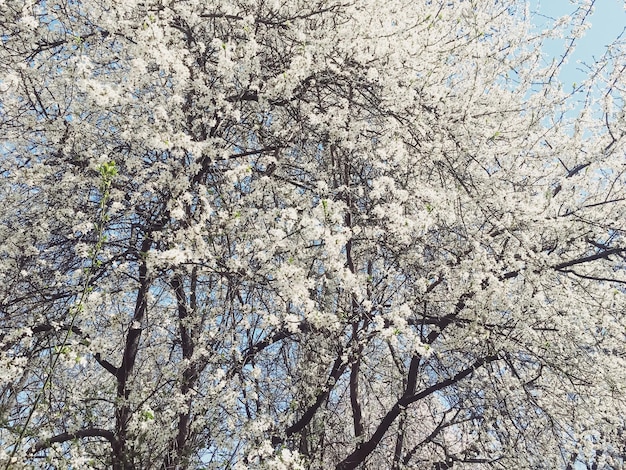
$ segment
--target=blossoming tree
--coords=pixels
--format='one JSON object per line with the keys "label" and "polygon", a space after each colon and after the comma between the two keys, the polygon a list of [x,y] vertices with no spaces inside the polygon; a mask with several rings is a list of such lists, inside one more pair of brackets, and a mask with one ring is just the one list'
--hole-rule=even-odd
{"label": "blossoming tree", "polygon": [[590,79],[571,92],[558,83],[560,61],[548,62],[541,54],[543,41],[557,34],[581,35],[592,2],[585,2],[558,28],[538,33],[522,1],[466,0],[401,1],[285,0],[7,0],[0,3],[0,133],[0,462],[4,468],[313,468],[433,468],[622,468],[625,450],[625,180],[624,55],[617,42],[590,69]]}

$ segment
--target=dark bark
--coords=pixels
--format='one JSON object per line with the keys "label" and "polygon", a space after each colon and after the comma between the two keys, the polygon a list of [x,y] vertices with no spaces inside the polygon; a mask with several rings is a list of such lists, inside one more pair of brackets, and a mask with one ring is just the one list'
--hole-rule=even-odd
{"label": "dark bark", "polygon": [[405,412],[401,414],[398,426],[398,429],[394,451],[393,459],[392,470],[400,470],[401,468],[404,442],[405,432],[406,414]]}
{"label": "dark bark", "polygon": [[352,366],[350,376],[350,383],[349,387],[350,391],[350,398],[352,410],[354,431],[357,442],[364,433],[364,427],[362,417],[362,411],[358,396],[359,392],[359,379],[360,359],[357,359]]}
{"label": "dark bark", "polygon": [[[195,385],[199,374],[198,365],[193,360],[196,338],[198,334],[197,327],[189,322],[189,317],[194,314],[195,305],[196,273],[194,269],[191,281],[191,304],[188,309],[182,276],[176,274],[170,283],[175,294],[179,320],[179,328],[183,358],[187,361],[187,366],[184,371],[180,389],[182,396],[187,396]],[[187,445],[191,420],[191,399],[187,398],[187,411],[179,413],[176,438],[169,453],[166,458],[165,469],[176,469],[184,462],[189,450]]]}
{"label": "dark bark", "polygon": [[131,413],[131,409],[127,402],[130,391],[127,386],[135,364],[142,330],[142,325],[147,308],[147,296],[150,284],[145,256],[152,246],[152,239],[148,236],[142,241],[139,265],[139,283],[133,317],[128,331],[121,365],[117,370],[117,397],[118,403],[116,411],[115,440],[113,447],[113,470],[131,470],[133,466],[128,457],[126,448],[127,428]]}

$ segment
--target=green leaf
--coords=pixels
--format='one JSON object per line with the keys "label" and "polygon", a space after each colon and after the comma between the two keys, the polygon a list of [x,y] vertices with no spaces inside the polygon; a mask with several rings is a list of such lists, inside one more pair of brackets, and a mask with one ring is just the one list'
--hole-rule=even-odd
{"label": "green leaf", "polygon": [[101,175],[105,180],[109,180],[115,177],[118,173],[118,169],[114,161],[110,161],[100,165],[99,169],[98,169]]}

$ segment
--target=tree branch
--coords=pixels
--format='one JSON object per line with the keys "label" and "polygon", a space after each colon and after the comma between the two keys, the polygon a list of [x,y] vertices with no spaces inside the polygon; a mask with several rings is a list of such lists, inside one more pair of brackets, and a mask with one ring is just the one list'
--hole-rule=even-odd
{"label": "tree branch", "polygon": [[470,375],[476,370],[485,364],[497,360],[499,355],[493,354],[477,360],[469,367],[459,372],[452,377],[431,386],[416,394],[410,395],[403,395],[387,413],[381,421],[378,427],[370,439],[359,447],[336,466],[336,470],[352,470],[364,462],[371,452],[375,449],[395,420],[407,406],[420,400],[438,391],[457,383]]}
{"label": "tree branch", "polygon": [[101,437],[112,443],[115,441],[114,433],[108,430],[97,428],[90,428],[81,430],[73,432],[67,432],[59,434],[51,438],[37,442],[28,452],[33,454],[50,447],[56,443],[61,443],[76,439],[79,439],[89,437]]}
{"label": "tree branch", "polygon": [[626,248],[616,247],[618,248],[612,248],[596,254],[572,260],[558,264],[553,266],[554,269],[559,270],[573,266],[578,264],[582,264],[588,262],[600,259],[606,259],[611,255],[626,252]]}
{"label": "tree branch", "polygon": [[[284,435],[287,438],[291,436],[305,428],[313,418],[315,414],[327,398],[334,385],[345,371],[347,367],[348,363],[342,360],[341,355],[335,360],[331,371],[324,387],[317,397],[316,401],[306,410],[301,418],[285,430]],[[276,446],[282,443],[285,438],[281,436],[274,436],[272,439],[272,444]]]}

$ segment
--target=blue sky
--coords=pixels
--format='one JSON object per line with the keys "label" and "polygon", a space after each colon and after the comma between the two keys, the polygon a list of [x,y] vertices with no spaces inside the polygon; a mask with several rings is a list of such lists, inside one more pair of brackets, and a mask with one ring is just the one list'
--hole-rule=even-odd
{"label": "blue sky", "polygon": [[[578,62],[593,63],[595,58],[600,58],[606,50],[606,46],[615,40],[626,29],[626,17],[625,0],[595,0],[595,9],[589,20],[592,26],[579,41],[575,51],[563,69],[560,78],[564,85],[569,86],[574,83],[579,83],[585,78],[584,67]],[[569,0],[530,0],[531,10],[536,13],[533,22],[539,27],[545,26],[556,19],[572,12],[577,7]],[[546,55],[551,56],[559,56],[565,49],[565,39],[557,41],[551,41],[546,47]]]}

